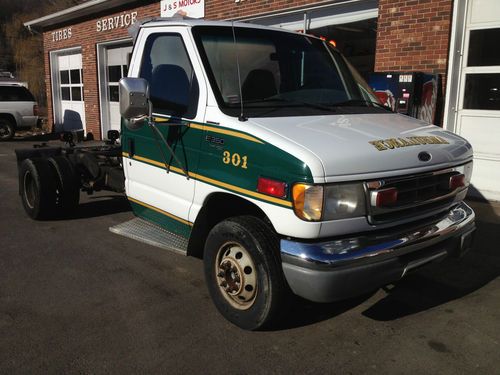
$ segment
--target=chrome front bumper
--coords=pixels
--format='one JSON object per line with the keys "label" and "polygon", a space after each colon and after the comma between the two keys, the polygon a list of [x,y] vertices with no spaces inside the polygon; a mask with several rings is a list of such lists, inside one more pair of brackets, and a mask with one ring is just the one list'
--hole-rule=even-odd
{"label": "chrome front bumper", "polygon": [[281,239],[281,255],[284,274],[292,290],[297,294],[307,299],[319,302],[328,302],[352,297],[400,279],[409,271],[432,261],[451,255],[461,255],[470,248],[475,227],[474,221],[475,215],[473,210],[462,201],[445,215],[416,226],[407,226],[403,229],[362,234],[354,237],[318,242],[300,242]]}

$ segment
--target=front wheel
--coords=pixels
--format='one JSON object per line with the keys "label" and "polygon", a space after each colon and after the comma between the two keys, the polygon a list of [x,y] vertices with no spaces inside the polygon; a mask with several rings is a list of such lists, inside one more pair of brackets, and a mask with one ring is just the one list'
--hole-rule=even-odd
{"label": "front wheel", "polygon": [[220,313],[231,322],[241,328],[249,330],[255,330],[263,328],[273,323],[285,307],[289,292],[279,261],[279,240],[272,230],[260,219],[249,216],[242,216],[228,219],[216,225],[209,234],[205,246],[204,259],[205,277],[211,297]]}

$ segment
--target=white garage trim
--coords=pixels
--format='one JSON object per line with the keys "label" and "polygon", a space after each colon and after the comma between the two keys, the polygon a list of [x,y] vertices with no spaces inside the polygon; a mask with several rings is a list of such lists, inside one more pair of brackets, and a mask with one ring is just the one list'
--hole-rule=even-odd
{"label": "white garage trim", "polygon": [[[53,114],[53,122],[56,129],[61,129],[63,125],[64,121],[62,110],[62,103],[60,73],[59,57],[63,56],[80,54],[80,58],[82,55],[81,47],[75,47],[53,51],[49,52],[51,83],[52,102]],[[86,129],[85,118],[85,106],[83,105],[81,116],[84,133]],[[83,77],[80,75],[80,85],[82,88],[82,102],[84,104],[83,89]],[[83,67],[80,67],[81,70]]]}
{"label": "white garage trim", "polygon": [[486,65],[476,62],[469,63],[471,33],[491,29],[500,29],[500,8],[498,8],[498,0],[466,0],[460,2],[456,1],[454,5],[453,21],[451,35],[446,96],[444,125],[446,129],[465,137],[472,145],[474,149],[474,171],[472,177],[472,183],[473,189],[469,190],[472,195],[490,200],[500,200],[500,144],[499,137],[500,109],[493,107],[489,108],[469,103],[465,105],[466,95],[470,99],[475,97],[466,86],[468,78],[488,74],[500,76],[500,65]]}
{"label": "white garage trim", "polygon": [[96,44],[97,52],[97,64],[98,80],[99,96],[100,118],[100,126],[101,134],[104,139],[107,135],[107,132],[110,128],[109,102],[107,72],[107,57],[106,53],[108,48],[116,47],[122,45],[130,44],[131,47],[133,42],[131,38],[128,38],[118,40],[100,43]]}

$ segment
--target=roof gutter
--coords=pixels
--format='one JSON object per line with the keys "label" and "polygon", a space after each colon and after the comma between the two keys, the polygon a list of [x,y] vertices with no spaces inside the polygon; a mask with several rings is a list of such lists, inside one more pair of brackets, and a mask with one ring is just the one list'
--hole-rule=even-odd
{"label": "roof gutter", "polygon": [[31,31],[33,27],[42,28],[52,26],[90,15],[98,12],[108,10],[112,8],[125,5],[131,3],[136,2],[136,0],[90,0],[81,4],[33,20],[25,22],[24,25],[26,27]]}

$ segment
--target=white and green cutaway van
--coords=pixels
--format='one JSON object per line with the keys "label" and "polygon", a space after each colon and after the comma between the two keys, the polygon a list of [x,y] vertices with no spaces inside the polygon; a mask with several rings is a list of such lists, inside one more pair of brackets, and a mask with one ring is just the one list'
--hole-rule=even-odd
{"label": "white and green cutaway van", "polygon": [[[79,191],[106,189],[125,192],[137,218],[111,228],[116,233],[203,259],[207,286],[216,307],[228,320],[245,329],[258,329],[273,323],[285,311],[288,298],[292,293],[315,302],[330,302],[356,296],[398,280],[413,269],[448,256],[459,256],[471,247],[475,213],[464,202],[472,172],[472,146],[464,139],[440,128],[391,111],[379,104],[374,94],[348,61],[331,45],[313,36],[248,24],[178,19],[155,19],[138,25],[128,75],[120,83],[120,110],[123,118],[119,145],[113,141],[102,147],[66,147],[18,152],[21,198],[28,214],[34,219],[77,206]],[[40,175],[52,175],[58,183],[51,185]]]}

